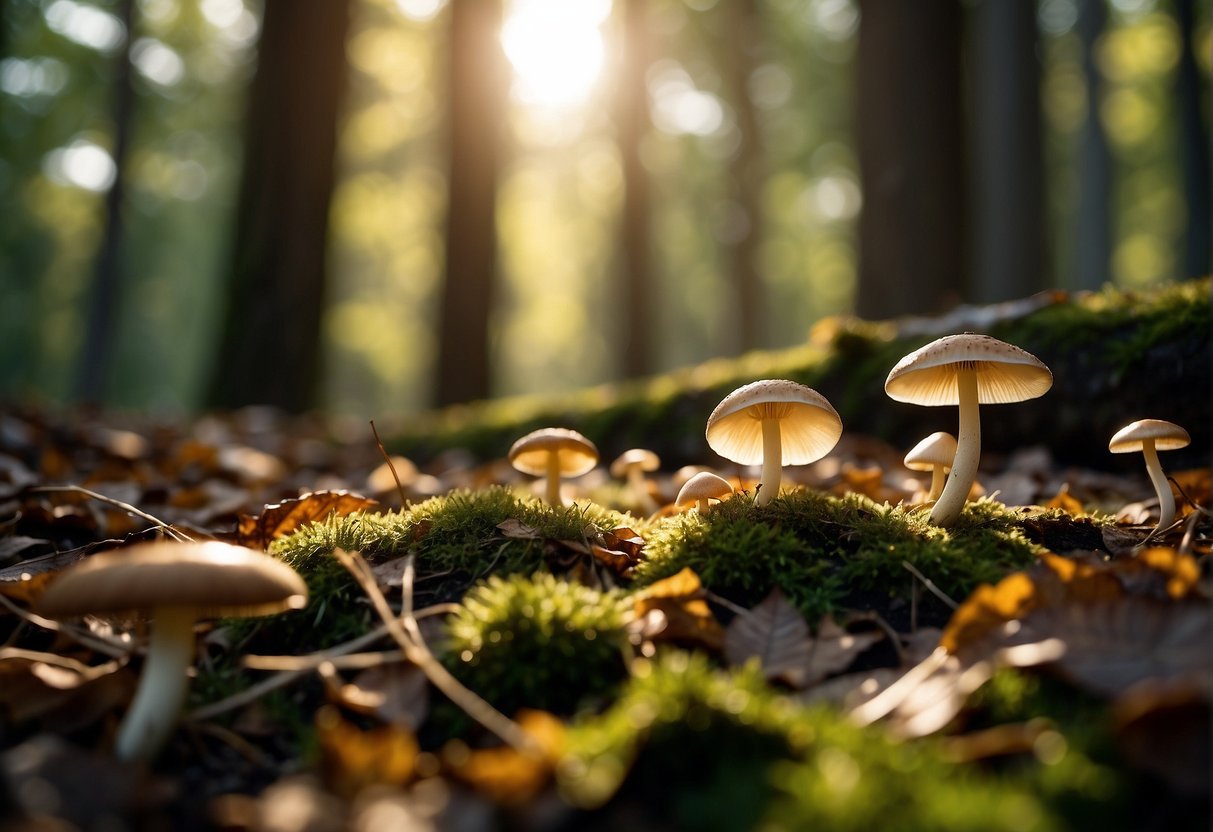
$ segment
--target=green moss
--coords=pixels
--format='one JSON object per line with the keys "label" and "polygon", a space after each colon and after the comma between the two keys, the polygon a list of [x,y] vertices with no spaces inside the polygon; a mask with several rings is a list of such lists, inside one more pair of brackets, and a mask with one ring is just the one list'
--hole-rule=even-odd
{"label": "green moss", "polygon": [[[382,563],[411,553],[415,558],[417,602],[458,600],[473,583],[490,575],[530,574],[547,567],[546,548],[549,541],[582,539],[633,521],[630,517],[588,504],[554,508],[501,486],[474,491],[457,491],[390,513],[356,513],[311,524],[273,543],[269,551],[297,569],[308,583],[311,596],[308,608],[293,619],[274,619],[272,624],[292,650],[316,649],[346,640],[367,629],[371,617],[360,590],[331,552],[336,548],[361,552],[371,563]],[[510,519],[534,530],[532,535],[507,537],[497,527]]]}
{"label": "green moss", "polygon": [[604,593],[542,573],[532,576],[492,577],[470,590],[459,611],[449,620],[446,660],[454,675],[500,710],[510,715],[522,706],[570,716],[583,704],[611,694],[626,675],[624,617],[628,604],[616,593]]}
{"label": "green moss", "polygon": [[652,663],[643,663],[614,706],[599,716],[582,719],[569,734],[569,754],[560,767],[560,788],[573,802],[606,815],[628,820],[630,825],[716,830],[781,829],[1021,830],[1062,828],[1047,806],[1019,784],[945,762],[936,742],[895,743],[878,728],[860,729],[826,708],[803,708],[767,688],[752,667],[731,673],[713,671],[702,656],[673,652]]}
{"label": "green moss", "polygon": [[742,494],[723,503],[706,515],[688,514],[669,519],[651,531],[646,549],[649,559],[637,569],[637,584],[646,585],[690,566],[709,589],[738,603],[750,606],[778,586],[811,621],[834,609],[874,607],[884,612],[893,599],[908,597],[914,580],[903,564],[909,562],[946,593],[960,600],[980,583],[996,581],[1009,572],[1029,564],[1041,550],[1024,536],[1020,524],[1023,514],[986,498],[968,505],[956,526],[946,530],[930,524],[926,512],[881,504],[854,493],[840,499],[807,489],[785,493],[761,508]]}

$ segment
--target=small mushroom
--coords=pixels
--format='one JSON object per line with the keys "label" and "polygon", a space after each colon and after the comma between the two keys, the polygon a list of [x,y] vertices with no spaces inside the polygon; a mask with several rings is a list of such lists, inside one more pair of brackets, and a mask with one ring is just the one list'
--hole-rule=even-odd
{"label": "small mushroom", "polygon": [[1154,531],[1166,528],[1174,521],[1176,507],[1173,494],[1161,467],[1157,451],[1176,450],[1190,445],[1190,436],[1185,429],[1169,421],[1153,419],[1145,419],[1136,421],[1120,429],[1109,442],[1109,451],[1113,453],[1127,453],[1139,451],[1143,454],[1147,470],[1159,500],[1160,508],[1160,519]]}
{"label": "small mushroom", "polygon": [[783,465],[809,464],[825,456],[836,444],[842,433],[841,419],[825,397],[807,386],[788,380],[760,380],[740,387],[722,400],[709,417],[705,436],[710,447],[720,455],[742,465],[762,464],[760,487],[755,503],[764,506],[778,494]]}
{"label": "small mushroom", "polygon": [[700,472],[691,477],[681,488],[675,501],[676,505],[680,506],[696,502],[700,514],[705,514],[709,511],[710,499],[722,500],[734,493],[732,486],[728,481],[712,472]]}
{"label": "small mushroom", "polygon": [[658,470],[660,466],[660,458],[652,451],[640,448],[634,448],[624,452],[611,463],[610,472],[612,476],[626,480],[628,490],[637,506],[647,515],[656,512],[658,508],[648,489],[644,474]]}
{"label": "small mushroom", "polygon": [[956,439],[949,433],[940,431],[932,434],[922,440],[904,456],[904,465],[911,470],[932,472],[932,481],[926,497],[927,503],[937,500],[944,486],[946,472],[951,468],[957,447]]}
{"label": "small mushroom", "polygon": [[959,405],[957,451],[943,491],[933,507],[930,518],[934,524],[945,527],[952,525],[961,514],[978,469],[981,438],[979,404],[1019,402],[1041,396],[1052,387],[1052,374],[1044,363],[1024,350],[989,336],[966,333],[940,338],[903,357],[890,372],[885,383],[885,391],[893,400],[929,406]]}
{"label": "small mushroom", "polygon": [[193,661],[195,622],[201,618],[220,616],[256,616],[303,608],[307,601],[307,588],[300,576],[285,563],[250,549],[214,541],[202,543],[153,542],[96,555],[65,571],[51,582],[37,604],[41,612],[55,618],[92,614],[125,613],[150,610],[152,631],[138,689],[118,731],[114,754],[124,760],[150,760],[164,744],[175,723],[188,686],[188,670]]}
{"label": "small mushroom", "polygon": [[517,440],[510,449],[508,457],[514,468],[524,473],[545,478],[545,498],[551,506],[563,506],[560,490],[562,476],[574,477],[583,475],[593,469],[599,458],[596,446],[588,439],[574,430],[562,428],[545,428],[536,430]]}

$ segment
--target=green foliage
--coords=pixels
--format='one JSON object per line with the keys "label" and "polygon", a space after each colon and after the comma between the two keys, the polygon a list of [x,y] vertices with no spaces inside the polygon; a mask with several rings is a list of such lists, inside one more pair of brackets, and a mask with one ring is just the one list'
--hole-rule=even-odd
{"label": "green foliage", "polygon": [[492,577],[472,589],[448,624],[447,663],[462,682],[508,715],[523,706],[564,715],[573,714],[583,702],[610,694],[626,676],[625,651],[628,645],[623,627],[628,604],[618,594],[604,593],[559,579],[547,573],[532,576]]}
{"label": "green foliage", "polygon": [[1041,830],[1062,828],[1047,806],[1019,783],[946,762],[936,742],[895,743],[879,728],[858,728],[829,708],[803,708],[771,691],[752,667],[733,673],[714,671],[700,654],[672,653],[652,663],[638,662],[638,672],[612,707],[600,716],[585,718],[569,733],[569,753],[560,770],[562,791],[575,803],[590,808],[618,806],[626,818],[641,807],[658,815],[650,820],[662,826],[711,830],[895,829],[906,830]]}
{"label": "green foliage", "polygon": [[[318,634],[312,637],[321,646],[343,640],[365,630],[369,615],[354,581],[331,555],[335,548],[361,552],[371,563],[381,563],[410,553],[415,559],[419,601],[458,600],[471,584],[490,575],[530,574],[546,568],[545,543],[552,540],[579,540],[631,522],[631,518],[589,504],[555,508],[500,486],[474,491],[457,491],[389,513],[356,513],[311,524],[273,543],[269,550],[299,571],[308,583],[312,598],[304,615]],[[511,519],[534,531],[525,537],[506,537],[497,526]],[[298,633],[304,643],[308,643],[306,633]]]}
{"label": "green foliage", "polygon": [[950,596],[961,599],[980,583],[998,580],[1008,572],[1029,564],[1041,549],[1024,537],[1020,524],[1023,513],[987,499],[968,504],[960,520],[950,530],[931,525],[926,512],[881,504],[854,493],[840,499],[808,489],[784,493],[762,508],[743,495],[733,497],[705,515],[688,514],[669,519],[651,531],[646,549],[649,559],[638,567],[637,582],[644,586],[690,566],[710,589],[742,605],[754,604],[776,586],[811,620],[839,607],[882,606],[895,597],[908,597],[913,579],[902,563],[909,562]]}

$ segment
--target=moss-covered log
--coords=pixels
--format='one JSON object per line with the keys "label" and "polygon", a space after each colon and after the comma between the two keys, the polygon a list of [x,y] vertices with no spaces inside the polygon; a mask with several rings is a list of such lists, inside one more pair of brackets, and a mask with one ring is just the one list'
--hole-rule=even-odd
{"label": "moss-covered log", "polygon": [[783,377],[807,384],[824,394],[840,412],[847,431],[873,434],[905,448],[935,430],[955,430],[956,408],[925,408],[893,402],[882,389],[887,373],[903,355],[940,336],[963,331],[984,332],[1024,348],[1042,359],[1053,371],[1055,382],[1049,394],[1028,403],[988,407],[983,417],[983,448],[1001,452],[1031,444],[1046,444],[1060,462],[1124,469],[1140,461],[1108,455],[1106,442],[1119,427],[1139,418],[1166,418],[1188,428],[1193,445],[1168,457],[1172,467],[1207,465],[1210,451],[1211,399],[1210,280],[1204,279],[1171,286],[1149,293],[1130,293],[1114,290],[1078,295],[1055,292],[1014,303],[961,309],[944,317],[874,323],[851,319],[830,319],[817,324],[807,344],[787,350],[754,353],[732,360],[716,360],[644,381],[599,387],[566,396],[519,398],[444,410],[398,434],[396,445],[405,452],[424,459],[445,448],[464,447],[483,458],[501,457],[514,439],[537,426],[570,426],[592,438],[607,456],[633,446],[654,447],[669,466],[714,459],[703,438],[705,419],[721,398],[736,387],[758,378]]}

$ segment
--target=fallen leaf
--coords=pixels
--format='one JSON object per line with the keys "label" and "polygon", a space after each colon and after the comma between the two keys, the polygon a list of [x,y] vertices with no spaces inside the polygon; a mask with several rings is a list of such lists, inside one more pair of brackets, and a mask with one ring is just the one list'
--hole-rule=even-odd
{"label": "fallen leaf", "polygon": [[524,710],[515,715],[518,726],[535,741],[536,749],[531,753],[523,753],[510,746],[471,750],[461,743],[448,744],[443,753],[443,760],[457,778],[497,802],[506,805],[522,805],[534,799],[551,780],[557,763],[563,753],[565,742],[565,727],[558,718],[544,711]]}
{"label": "fallen leaf", "polygon": [[375,717],[386,723],[416,731],[427,715],[429,706],[429,685],[425,674],[415,665],[405,662],[397,662],[369,668],[360,672],[351,682],[340,685],[337,691],[339,703],[352,711]]}
{"label": "fallen leaf", "polygon": [[757,657],[765,679],[781,681],[795,688],[805,687],[809,672],[809,665],[814,649],[808,624],[800,613],[787,599],[780,589],[776,588],[759,604],[751,610],[738,614],[726,629],[723,647],[725,657],[730,665],[740,666]]}
{"label": "fallen leaf", "polygon": [[241,515],[234,538],[235,543],[264,550],[273,540],[291,533],[304,524],[321,521],[332,515],[343,516],[378,505],[377,501],[346,491],[316,491],[297,498],[266,506],[258,516]]}
{"label": "fallen leaf", "polygon": [[819,624],[817,634],[813,640],[809,666],[805,684],[810,685],[833,674],[849,667],[857,656],[885,637],[881,631],[872,631],[860,633],[850,633],[838,626],[831,617],[825,616]]}
{"label": "fallen leaf", "polygon": [[628,631],[634,640],[653,640],[670,641],[682,644],[699,644],[718,651],[723,645],[725,634],[705,600],[703,588],[697,575],[688,566],[675,575],[657,582],[636,596],[634,606],[634,620]]}
{"label": "fallen leaf", "polygon": [[322,777],[331,792],[350,800],[368,786],[377,785],[403,786],[413,779],[420,748],[412,731],[397,725],[385,724],[364,730],[344,718],[337,707],[326,705],[317,711],[315,718],[316,736],[320,750]]}
{"label": "fallen leaf", "polygon": [[1062,510],[1075,517],[1082,517],[1087,516],[1082,502],[1073,497],[1069,492],[1069,483],[1064,483],[1056,495],[1043,504],[1045,508]]}
{"label": "fallen leaf", "polygon": [[496,526],[503,536],[513,539],[538,540],[541,536],[535,527],[524,524],[520,520],[513,518],[509,518]]}

